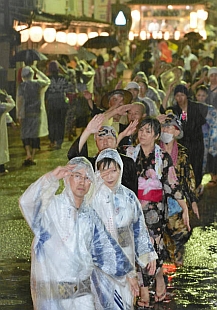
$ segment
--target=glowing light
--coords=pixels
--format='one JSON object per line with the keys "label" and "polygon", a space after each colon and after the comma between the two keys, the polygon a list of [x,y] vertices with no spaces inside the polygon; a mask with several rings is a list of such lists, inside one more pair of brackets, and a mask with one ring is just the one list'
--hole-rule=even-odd
{"label": "glowing light", "polygon": [[140,36],[141,40],[146,40],[147,36],[146,33],[147,32],[143,30],[140,32]]}
{"label": "glowing light", "polygon": [[23,42],[27,42],[29,38],[29,29],[24,29],[27,27],[24,25],[19,25],[21,26],[17,26],[16,29],[19,33],[20,31],[21,39],[22,44]]}
{"label": "glowing light", "polygon": [[66,43],[67,41],[67,34],[64,32],[63,32],[60,31],[56,33],[56,40],[57,42]]}
{"label": "glowing light", "polygon": [[77,34],[75,33],[68,33],[67,36],[67,44],[72,45],[70,46],[75,46],[77,43]]}
{"label": "glowing light", "polygon": [[158,32],[157,31],[153,31],[152,34],[153,39],[157,39],[158,37]]}
{"label": "glowing light", "polygon": [[93,38],[98,36],[98,32],[91,32],[88,34],[88,38]]}
{"label": "glowing light", "polygon": [[131,31],[129,33],[129,40],[132,41],[134,40],[134,33],[135,32]]}
{"label": "glowing light", "polygon": [[88,37],[86,33],[79,33],[77,37],[77,42],[79,46],[81,46],[87,41]]}
{"label": "glowing light", "polygon": [[168,9],[171,10],[173,10],[173,6],[172,5],[168,5]]}
{"label": "glowing light", "polygon": [[206,19],[207,21],[208,16],[208,12],[203,10],[198,10],[197,13],[197,17],[205,21]]}
{"label": "glowing light", "polygon": [[39,26],[34,26],[30,28],[29,33],[30,40],[33,42],[40,42],[42,40],[43,36],[43,31],[41,27]]}
{"label": "glowing light", "polygon": [[177,31],[177,29],[174,33],[174,38],[175,40],[179,40],[180,38],[180,31]]}
{"label": "glowing light", "polygon": [[126,25],[126,18],[123,12],[124,11],[120,11],[115,19],[115,25],[122,26]]}
{"label": "glowing light", "polygon": [[203,38],[205,41],[207,38],[207,34],[206,30],[203,30],[199,31],[199,33]]}
{"label": "glowing light", "polygon": [[109,36],[109,33],[107,32],[102,32],[101,31],[100,36]]}
{"label": "glowing light", "polygon": [[56,30],[53,28],[48,28],[44,29],[44,30],[43,34],[45,42],[50,43],[54,42],[56,38]]}
{"label": "glowing light", "polygon": [[133,10],[131,13],[131,15],[132,19],[136,21],[140,21],[140,12],[137,10]]}
{"label": "glowing light", "polygon": [[167,30],[164,34],[164,40],[169,40],[170,36],[169,32]]}
{"label": "glowing light", "polygon": [[190,15],[190,28],[197,28],[197,13],[195,12],[191,12]]}

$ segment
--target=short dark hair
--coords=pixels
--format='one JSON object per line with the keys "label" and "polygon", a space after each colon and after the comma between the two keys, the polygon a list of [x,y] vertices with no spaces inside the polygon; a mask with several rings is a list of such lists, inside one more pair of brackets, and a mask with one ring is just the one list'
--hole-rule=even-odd
{"label": "short dark hair", "polygon": [[161,125],[159,121],[155,118],[150,116],[148,116],[146,117],[140,121],[139,125],[138,126],[139,129],[147,124],[149,124],[152,129],[153,129],[155,136],[156,138],[156,136],[161,134]]}
{"label": "short dark hair", "polygon": [[200,90],[206,92],[204,93],[208,94],[208,89],[206,85],[199,85],[196,89],[196,93]]}
{"label": "short dark hair", "polygon": [[120,165],[112,158],[104,157],[106,158],[104,158],[97,162],[97,169],[99,170],[102,165],[103,170],[106,167],[110,167],[110,164],[113,163],[115,167],[116,168],[117,168],[121,169]]}

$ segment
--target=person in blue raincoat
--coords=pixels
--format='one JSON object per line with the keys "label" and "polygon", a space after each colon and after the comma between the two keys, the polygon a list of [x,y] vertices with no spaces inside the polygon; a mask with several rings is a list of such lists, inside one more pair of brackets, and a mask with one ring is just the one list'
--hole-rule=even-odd
{"label": "person in blue raincoat", "polygon": [[[109,275],[113,278],[121,278],[133,270],[132,265],[120,247],[107,231],[94,210],[89,204],[94,186],[94,173],[91,163],[84,157],[76,157],[69,162],[66,166],[60,166],[40,178],[27,189],[19,199],[20,207],[24,217],[34,234],[31,255],[31,291],[33,302],[34,310],[46,310],[50,309],[55,310],[95,310],[93,295],[91,291],[90,277],[94,268],[98,268]],[[65,187],[61,194],[55,195],[61,179],[64,180]],[[139,289],[136,284],[132,289]]]}
{"label": "person in blue raincoat", "polygon": [[[156,265],[156,261],[157,255],[152,244],[144,219],[141,205],[134,192],[121,184],[121,180],[123,169],[123,163],[117,150],[108,148],[100,152],[96,160],[96,193],[93,200],[93,206],[114,239],[118,241],[124,252],[134,266],[136,262],[143,268],[147,268],[150,274],[154,274]],[[132,272],[121,279],[112,279],[98,268],[95,268],[92,275],[93,289],[96,301],[96,310],[116,310],[120,309],[127,310],[133,309],[133,298],[136,294],[132,290],[131,282],[135,281],[136,271]]]}

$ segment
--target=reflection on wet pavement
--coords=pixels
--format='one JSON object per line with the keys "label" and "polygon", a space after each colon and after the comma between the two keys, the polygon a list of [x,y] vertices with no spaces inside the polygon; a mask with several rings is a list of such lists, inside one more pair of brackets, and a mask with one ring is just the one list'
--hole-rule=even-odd
{"label": "reflection on wet pavement", "polygon": [[[33,310],[29,287],[30,269],[30,250],[33,237],[32,233],[23,218],[18,206],[18,199],[24,190],[33,182],[42,175],[51,170],[58,165],[64,165],[67,161],[66,155],[71,142],[64,142],[62,149],[51,152],[47,150],[48,143],[46,139],[42,139],[41,146],[41,151],[36,155],[37,166],[27,167],[22,167],[22,162],[24,158],[24,154],[18,132],[9,130],[9,139],[11,159],[7,166],[10,173],[5,176],[0,178],[0,283],[0,310]],[[167,298],[163,303],[153,304],[153,309],[158,310],[162,310],[166,309],[171,310],[195,310],[204,309],[217,310],[217,205],[216,201],[217,195],[216,187],[205,186],[204,193],[200,202],[199,201],[200,221],[194,217],[191,222],[192,227],[194,227],[192,235],[186,247],[184,266],[175,270],[170,265],[165,267],[165,272],[167,272],[168,282]],[[209,180],[205,178],[205,184]]]}

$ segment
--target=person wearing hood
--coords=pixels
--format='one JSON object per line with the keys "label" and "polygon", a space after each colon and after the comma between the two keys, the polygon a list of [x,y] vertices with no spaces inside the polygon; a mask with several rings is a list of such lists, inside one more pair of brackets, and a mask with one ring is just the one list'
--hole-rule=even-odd
{"label": "person wearing hood", "polygon": [[[133,267],[129,260],[121,248],[108,232],[97,214],[91,206],[91,199],[94,192],[95,177],[91,163],[84,157],[71,159],[66,166],[59,166],[52,171],[44,175],[31,185],[22,195],[19,200],[21,211],[24,217],[31,229],[34,235],[31,253],[31,291],[34,310],[48,309],[57,310],[95,310],[94,300],[91,288],[90,276],[95,268],[101,270],[106,273],[112,278],[118,279],[133,271]],[[55,195],[61,179],[64,179],[64,190],[59,194]]]}
{"label": "person wearing hood", "polygon": [[[193,210],[193,211],[199,219],[199,213],[197,205],[198,199],[196,193],[195,179],[193,170],[188,157],[186,148],[177,142],[177,139],[181,139],[183,136],[183,131],[181,121],[169,110],[168,110],[164,120],[161,125],[160,147],[171,156],[176,173],[188,206],[189,211]],[[184,224],[182,217],[182,209],[177,202],[172,197],[168,197],[167,201],[168,209],[168,218],[164,235],[164,241],[168,256],[169,261],[176,264],[176,266],[182,266],[183,264],[184,245],[189,240],[192,231],[188,231],[187,227]]]}
{"label": "person wearing hood", "polygon": [[[157,255],[152,244],[144,219],[141,206],[135,194],[130,190],[121,184],[121,179],[123,171],[123,163],[117,150],[107,148],[99,153],[95,163],[96,185],[96,193],[93,200],[93,207],[96,211],[113,238],[118,242],[134,267],[136,262],[142,268],[146,268],[151,275],[155,273],[156,261]],[[130,291],[130,287],[128,281],[124,278],[118,282],[108,278],[105,274],[100,271],[95,269],[92,275],[92,280],[95,288],[96,310],[113,309],[133,309],[133,292]],[[136,276],[136,272],[128,277],[133,277],[129,281],[137,281],[134,277]],[[96,293],[99,288],[100,294]]]}

